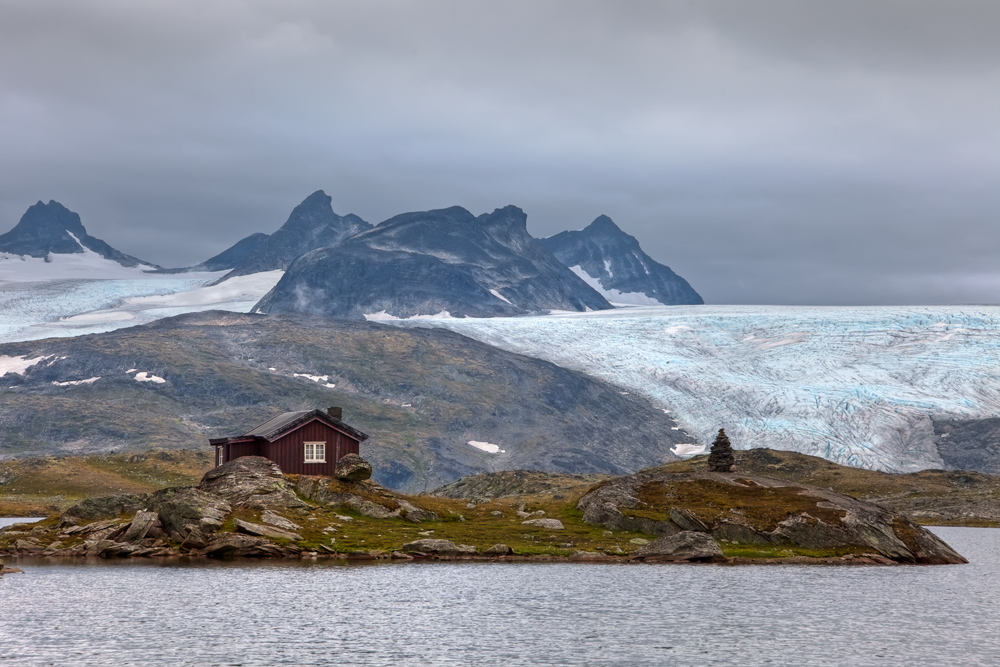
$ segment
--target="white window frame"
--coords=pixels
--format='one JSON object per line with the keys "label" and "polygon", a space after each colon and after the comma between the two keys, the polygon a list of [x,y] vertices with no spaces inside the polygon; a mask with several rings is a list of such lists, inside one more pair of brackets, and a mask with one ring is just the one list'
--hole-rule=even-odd
{"label": "white window frame", "polygon": [[325,455],[326,449],[326,441],[308,441],[304,443],[304,463],[326,463]]}

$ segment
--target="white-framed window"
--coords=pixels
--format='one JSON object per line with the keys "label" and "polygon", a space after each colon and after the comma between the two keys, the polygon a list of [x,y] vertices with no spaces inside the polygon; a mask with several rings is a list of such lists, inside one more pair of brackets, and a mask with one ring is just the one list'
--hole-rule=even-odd
{"label": "white-framed window", "polygon": [[225,463],[224,458],[224,446],[218,446],[217,449],[217,466],[221,466]]}
{"label": "white-framed window", "polygon": [[304,461],[307,463],[325,463],[325,441],[323,442],[304,442]]}

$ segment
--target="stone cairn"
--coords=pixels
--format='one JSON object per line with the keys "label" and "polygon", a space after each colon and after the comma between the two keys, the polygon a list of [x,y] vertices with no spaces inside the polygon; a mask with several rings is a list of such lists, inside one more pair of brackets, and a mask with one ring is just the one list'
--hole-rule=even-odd
{"label": "stone cairn", "polygon": [[735,456],[729,440],[725,433],[724,429],[720,429],[711,447],[708,462],[708,468],[709,472],[732,472],[735,466]]}

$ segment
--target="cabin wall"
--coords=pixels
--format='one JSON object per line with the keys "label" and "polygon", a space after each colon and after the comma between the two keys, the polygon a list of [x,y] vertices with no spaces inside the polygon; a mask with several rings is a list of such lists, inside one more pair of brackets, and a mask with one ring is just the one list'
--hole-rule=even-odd
{"label": "cabin wall", "polygon": [[244,456],[264,456],[264,442],[256,441],[247,441],[249,442],[231,443],[222,446],[226,449],[225,461],[228,462]]}
{"label": "cabin wall", "polygon": [[[266,448],[264,456],[276,462],[284,473],[296,474],[334,476],[338,460],[349,453],[360,454],[360,443],[348,435],[330,427],[321,421],[315,420],[304,425],[271,443]],[[326,442],[325,463],[305,463],[304,458],[304,442]]]}

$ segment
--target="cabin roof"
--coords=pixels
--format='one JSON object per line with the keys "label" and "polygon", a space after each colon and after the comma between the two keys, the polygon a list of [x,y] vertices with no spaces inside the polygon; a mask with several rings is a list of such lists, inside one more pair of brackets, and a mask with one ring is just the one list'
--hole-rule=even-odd
{"label": "cabin roof", "polygon": [[313,419],[317,419],[336,429],[346,433],[359,441],[367,440],[369,436],[320,410],[308,410],[282,413],[257,426],[243,435],[235,438],[223,438],[210,440],[210,444],[219,444],[226,442],[260,438],[272,442],[299,426]]}

